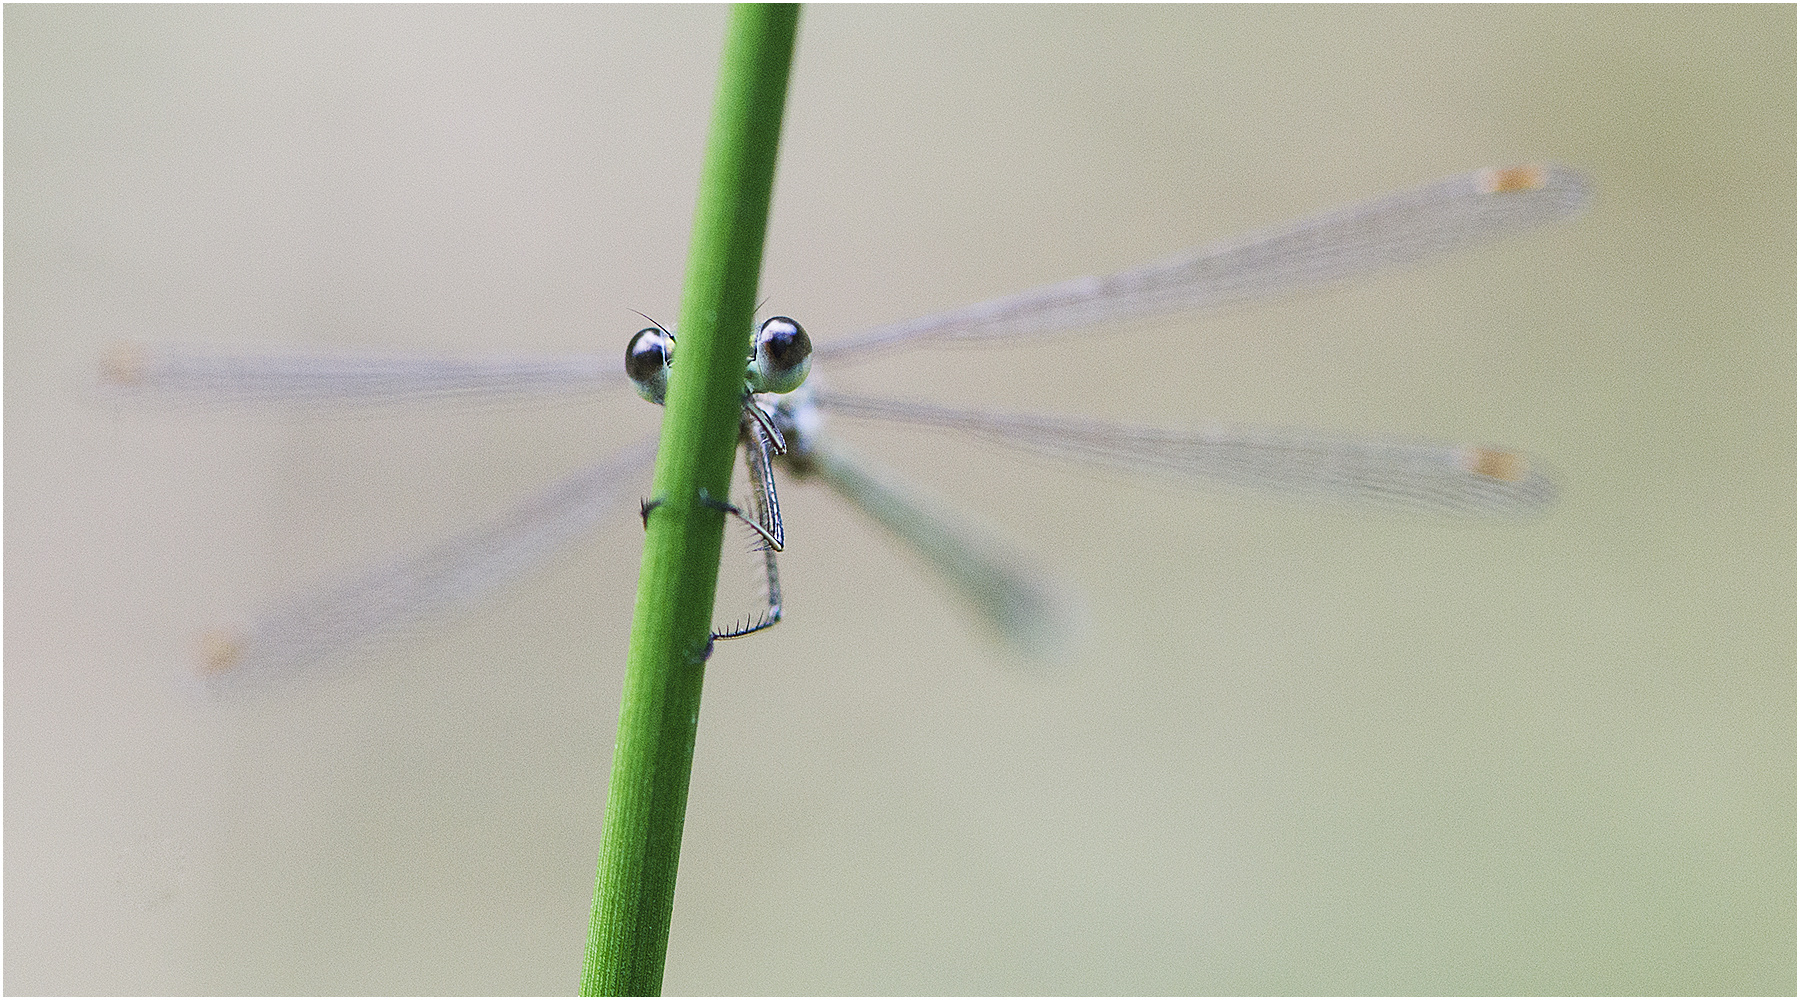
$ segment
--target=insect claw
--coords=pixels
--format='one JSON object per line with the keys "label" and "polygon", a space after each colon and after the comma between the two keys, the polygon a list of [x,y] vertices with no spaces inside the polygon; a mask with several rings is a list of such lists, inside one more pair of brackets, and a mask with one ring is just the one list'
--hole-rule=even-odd
{"label": "insect claw", "polygon": [[649,516],[652,511],[661,506],[664,501],[660,498],[654,500],[648,499],[640,499],[640,518],[646,531],[647,529]]}

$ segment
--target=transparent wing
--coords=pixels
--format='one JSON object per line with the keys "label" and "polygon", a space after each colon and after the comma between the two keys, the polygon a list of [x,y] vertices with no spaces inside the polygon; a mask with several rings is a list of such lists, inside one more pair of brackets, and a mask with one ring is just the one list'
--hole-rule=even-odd
{"label": "transparent wing", "polygon": [[549,395],[611,390],[628,385],[617,356],[607,355],[451,357],[360,352],[281,349],[241,350],[128,343],[115,345],[101,361],[102,387],[111,397],[170,403],[237,405],[249,403],[306,404],[380,404],[451,396],[524,394]]}
{"label": "transparent wing", "polygon": [[1083,420],[1002,414],[870,398],[815,388],[813,402],[833,414],[952,429],[1031,452],[1134,471],[1216,481],[1282,493],[1483,515],[1524,515],[1542,510],[1556,498],[1557,488],[1548,473],[1522,453],[1498,448],[1240,429],[1192,433]]}
{"label": "transparent wing", "polygon": [[1049,586],[1047,576],[1028,567],[992,543],[922,507],[909,492],[885,481],[823,434],[809,434],[804,455],[795,455],[798,474],[815,476],[924,559],[946,579],[1010,649],[1035,661],[1050,660],[1067,648],[1080,622],[1072,602]]}
{"label": "transparent wing", "polygon": [[1122,320],[1268,298],[1453,251],[1535,225],[1573,215],[1589,201],[1589,186],[1580,173],[1556,165],[1484,169],[1323,214],[1285,227],[1205,248],[1106,277],[1081,278],[919,319],[892,324],[816,346],[815,357],[841,364],[861,357],[930,341],[966,341],[1060,333]]}
{"label": "transparent wing", "polygon": [[599,520],[624,508],[655,454],[654,438],[555,483],[493,521],[452,538],[424,552],[373,569],[340,584],[298,596],[265,612],[242,632],[209,639],[205,666],[215,687],[257,679],[273,679],[299,667],[336,657],[354,648],[421,623],[428,618],[466,608],[535,569],[591,529]]}

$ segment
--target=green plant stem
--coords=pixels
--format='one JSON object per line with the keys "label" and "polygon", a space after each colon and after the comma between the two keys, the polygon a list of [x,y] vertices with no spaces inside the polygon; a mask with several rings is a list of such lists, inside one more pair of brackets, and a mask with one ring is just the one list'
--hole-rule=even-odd
{"label": "green plant stem", "polygon": [[583,995],[656,995],[661,988],[725,516],[700,498],[727,499],[737,438],[747,352],[799,8],[745,5],[731,12],[699,196],[653,490],[660,503],[649,516],[582,980]]}

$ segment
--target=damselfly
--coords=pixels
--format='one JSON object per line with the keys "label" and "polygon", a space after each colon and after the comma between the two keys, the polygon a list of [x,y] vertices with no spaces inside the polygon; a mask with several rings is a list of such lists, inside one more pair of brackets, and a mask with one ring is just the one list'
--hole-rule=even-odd
{"label": "damselfly", "polygon": [[[1030,652],[1054,643],[1061,612],[1037,577],[1010,567],[991,546],[929,514],[899,488],[879,480],[832,441],[824,415],[890,421],[954,430],[1041,454],[1185,479],[1210,480],[1294,494],[1494,516],[1530,514],[1553,501],[1556,487],[1536,462],[1510,449],[1248,430],[1190,433],[1083,420],[995,413],[855,395],[799,378],[747,379],[743,437],[751,490],[745,519],[756,524],[766,569],[765,608],[719,631],[722,636],[756,631],[781,617],[774,553],[783,545],[772,464],[819,479],[926,557],[1011,644]],[[1477,170],[1105,277],[1079,279],[822,343],[813,354],[825,369],[875,354],[936,344],[1045,336],[1164,314],[1265,299],[1444,254],[1576,213],[1589,197],[1582,175],[1554,165]],[[466,606],[534,567],[606,517],[624,511],[655,446],[647,441],[555,483],[495,520],[432,548],[279,605],[207,655],[211,671],[244,676],[328,658],[433,615]],[[257,352],[130,345],[103,360],[104,379],[114,394],[171,400],[234,403],[349,404],[468,395],[580,393],[619,385],[617,355],[452,358],[269,350]],[[654,326],[634,337],[628,360],[652,341],[670,358],[671,332]],[[761,329],[787,329],[779,316]]]}

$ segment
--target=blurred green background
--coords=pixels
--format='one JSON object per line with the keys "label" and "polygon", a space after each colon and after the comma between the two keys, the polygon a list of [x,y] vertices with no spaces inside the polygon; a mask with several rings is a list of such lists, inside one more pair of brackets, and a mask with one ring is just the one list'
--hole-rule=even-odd
{"label": "blurred green background", "polygon": [[[1588,171],[1598,195],[1584,218],[1446,261],[1271,305],[1017,349],[920,352],[838,373],[837,384],[909,397],[1196,427],[1219,421],[1505,443],[1552,462],[1566,493],[1546,518],[1494,525],[1184,490],[911,432],[844,426],[857,447],[1065,579],[1087,606],[1085,643],[1048,675],[1007,661],[921,566],[815,486],[788,489],[787,621],[772,633],[720,647],[708,673],[666,983],[668,993],[1792,993],[1795,988],[1795,12],[1776,8],[815,8],[804,15],[763,285],[767,311],[799,316],[818,340],[1063,278],[1107,271],[1477,166],[1549,159]],[[565,405],[458,405],[336,415],[115,411],[92,390],[94,360],[117,339],[620,353],[637,317],[674,315],[725,13],[721,8],[8,7],[5,13],[5,984],[8,993],[558,993],[577,985],[641,529],[628,509],[565,559],[484,608],[260,697],[220,703],[193,694],[195,641],[304,585],[436,540],[655,427],[658,413],[628,394]]]}

